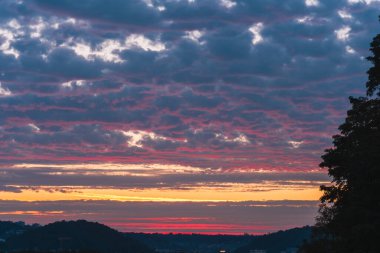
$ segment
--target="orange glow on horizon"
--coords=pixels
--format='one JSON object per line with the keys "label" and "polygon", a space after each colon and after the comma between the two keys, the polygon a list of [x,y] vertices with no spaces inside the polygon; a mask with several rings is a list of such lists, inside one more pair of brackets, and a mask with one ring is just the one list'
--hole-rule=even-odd
{"label": "orange glow on horizon", "polygon": [[294,188],[283,189],[279,188],[272,190],[268,190],[248,191],[243,188],[237,187],[234,189],[224,189],[212,188],[202,188],[185,190],[169,189],[148,189],[140,190],[96,188],[98,189],[84,188],[71,188],[72,192],[51,191],[45,190],[33,191],[35,190],[24,190],[20,193],[10,192],[2,192],[1,200],[37,201],[77,200],[102,200],[125,201],[147,201],[170,202],[182,202],[186,201],[203,202],[247,201],[288,200],[318,200],[322,194],[317,187],[311,187],[302,189]]}

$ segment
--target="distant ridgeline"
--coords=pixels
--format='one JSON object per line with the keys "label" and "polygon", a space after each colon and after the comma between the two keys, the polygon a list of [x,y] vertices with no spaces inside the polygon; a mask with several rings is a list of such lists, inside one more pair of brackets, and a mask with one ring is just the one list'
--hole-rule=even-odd
{"label": "distant ridgeline", "polygon": [[257,236],[248,244],[236,250],[235,253],[244,253],[255,252],[276,253],[281,253],[279,252],[290,253],[297,252],[298,249],[304,241],[310,238],[312,229],[309,225],[304,227],[300,228],[289,229],[291,230],[280,231],[266,235],[261,236]]}
{"label": "distant ridgeline", "polygon": [[290,252],[294,252],[302,242],[310,237],[311,227],[297,228],[261,236],[257,236],[243,235],[239,236],[223,235],[204,235],[194,234],[190,235],[178,234],[165,234],[122,233],[101,224],[82,220],[76,221],[61,221],[42,226],[36,224],[32,225],[26,225],[22,222],[4,222],[0,221],[0,252],[15,252],[24,253],[31,252],[90,253],[177,253],[181,252],[188,253],[211,253],[224,252],[239,253],[262,252],[271,253]]}
{"label": "distant ridgeline", "polygon": [[223,249],[227,252],[234,252],[238,248],[246,245],[252,241],[255,236],[247,235],[213,235],[191,234],[161,234],[127,233],[126,235],[136,239],[155,249],[159,253],[171,253],[180,252],[191,253],[195,252],[206,253],[216,253]]}
{"label": "distant ridgeline", "polygon": [[124,235],[124,234],[99,223],[89,222],[82,220],[77,221],[64,221],[52,223],[45,226],[37,227],[32,229],[28,229],[23,233],[11,236],[4,241],[1,250],[8,252],[15,252],[28,251],[41,252],[60,251],[58,252],[71,251],[113,253],[151,253],[155,252],[143,244],[135,240]]}
{"label": "distant ridgeline", "polygon": [[208,253],[215,253],[224,251],[235,253],[265,252],[266,253],[295,252],[305,239],[310,239],[311,229],[312,228],[307,226],[302,228],[296,228],[260,236],[243,235],[239,236],[225,235],[204,235],[194,234],[190,235],[178,234],[156,234],[128,233],[127,235],[143,242],[161,253],[165,253],[186,252],[191,253],[195,252]]}

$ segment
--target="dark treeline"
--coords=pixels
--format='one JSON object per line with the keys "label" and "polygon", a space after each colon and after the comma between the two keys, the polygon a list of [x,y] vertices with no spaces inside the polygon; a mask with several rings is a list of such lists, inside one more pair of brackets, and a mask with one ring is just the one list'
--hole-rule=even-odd
{"label": "dark treeline", "polygon": [[163,250],[183,250],[187,252],[200,252],[209,253],[218,252],[221,248],[229,252],[233,252],[238,248],[248,244],[256,236],[246,235],[212,235],[190,234],[160,234],[156,233],[152,234],[138,233],[127,233],[126,235],[132,238],[134,238],[153,248]]}
{"label": "dark treeline", "polygon": [[28,225],[23,222],[22,222],[1,221],[0,222],[0,238],[4,240],[14,235],[20,234],[23,233],[28,230],[39,227],[40,225],[38,224]]}
{"label": "dark treeline", "polygon": [[26,225],[22,222],[0,222],[0,252],[35,253],[49,253],[53,252],[66,253],[122,253],[134,252],[142,253],[165,252],[186,252],[191,253],[195,252],[210,253],[215,253],[222,249],[230,253],[234,252],[239,253],[248,252],[251,250],[265,250],[269,253],[277,253],[290,249],[298,247],[302,241],[309,238],[311,229],[310,227],[299,228],[287,230],[260,236],[246,235],[220,235],[180,234],[156,234],[134,233],[122,233],[98,223],[80,220],[78,221],[62,221],[49,224],[44,226],[34,225]]}
{"label": "dark treeline", "polygon": [[4,241],[1,246],[2,250],[7,252],[36,251],[40,252],[57,251],[84,251],[89,252],[94,251],[98,252],[129,253],[152,253],[155,251],[140,242],[104,225],[94,222],[80,220],[78,221],[64,221],[52,223],[45,226],[37,227],[31,229],[27,229],[22,233],[17,233],[11,236]]}
{"label": "dark treeline", "polygon": [[248,253],[252,250],[264,250],[268,253],[291,252],[298,249],[302,243],[306,240],[310,238],[312,228],[308,226],[301,228],[296,228],[284,231],[277,232],[266,235],[254,237],[250,242],[250,243],[236,250],[235,253]]}

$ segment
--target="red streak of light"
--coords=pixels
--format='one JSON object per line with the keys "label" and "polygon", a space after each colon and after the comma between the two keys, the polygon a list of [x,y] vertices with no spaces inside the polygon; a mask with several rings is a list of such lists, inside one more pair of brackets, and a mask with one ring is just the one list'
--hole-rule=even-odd
{"label": "red streak of light", "polygon": [[140,223],[118,222],[108,222],[107,225],[114,227],[122,231],[126,231],[156,233],[162,233],[166,234],[171,233],[190,234],[194,233],[201,234],[211,234],[209,235],[223,234],[240,235],[244,233],[257,234],[262,234],[273,231],[277,230],[277,228],[272,226],[252,225],[226,224],[193,223],[189,224],[183,223]]}

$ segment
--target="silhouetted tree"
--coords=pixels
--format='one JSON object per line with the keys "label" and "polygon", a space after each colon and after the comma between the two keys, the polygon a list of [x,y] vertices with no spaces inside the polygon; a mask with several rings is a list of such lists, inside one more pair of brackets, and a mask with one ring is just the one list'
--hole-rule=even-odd
{"label": "silhouetted tree", "polygon": [[305,244],[301,247],[300,252],[358,253],[365,252],[370,253],[380,252],[380,129],[380,34],[373,38],[370,49],[373,55],[367,58],[373,65],[367,72],[368,76],[367,86],[367,96],[358,98],[349,97],[352,108],[348,111],[345,121],[339,128],[340,134],[333,136],[333,148],[327,149],[322,157],[323,161],[320,166],[328,169],[328,173],[332,180],[332,184],[320,186],[323,194],[312,241]]}

